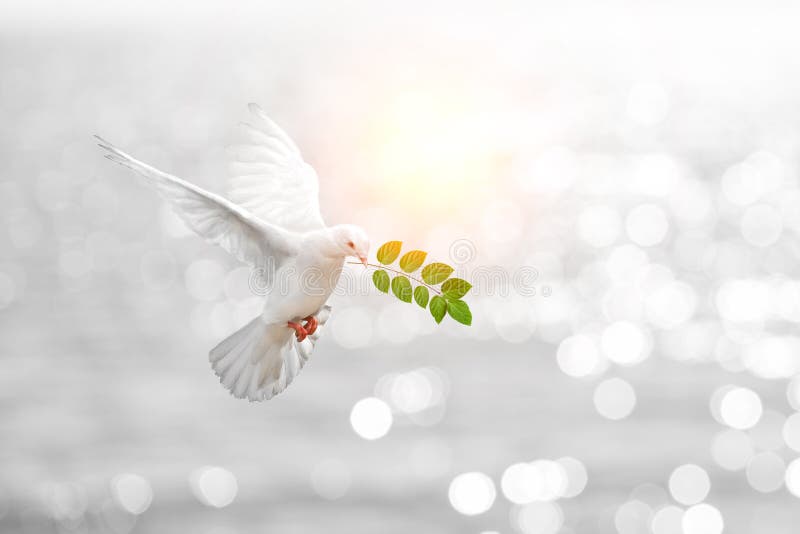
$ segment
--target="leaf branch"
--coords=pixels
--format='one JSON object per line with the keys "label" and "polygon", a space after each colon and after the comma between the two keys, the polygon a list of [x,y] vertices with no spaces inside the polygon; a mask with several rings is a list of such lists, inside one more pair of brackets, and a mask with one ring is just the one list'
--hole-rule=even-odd
{"label": "leaf branch", "polygon": [[[368,263],[365,265],[375,268],[384,269],[413,280],[418,283],[425,286],[439,295],[442,295],[442,292],[436,288],[415,277],[411,276],[404,272],[390,268],[385,265],[379,265]],[[349,261],[345,263],[356,265],[363,265],[361,262]]]}

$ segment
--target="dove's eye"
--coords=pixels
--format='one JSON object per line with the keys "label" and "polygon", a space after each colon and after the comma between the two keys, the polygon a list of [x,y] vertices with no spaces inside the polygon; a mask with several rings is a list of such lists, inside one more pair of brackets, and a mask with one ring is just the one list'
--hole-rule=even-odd
{"label": "dove's eye", "polygon": [[354,248],[354,243],[352,241],[348,241],[347,244],[348,247],[353,248]]}

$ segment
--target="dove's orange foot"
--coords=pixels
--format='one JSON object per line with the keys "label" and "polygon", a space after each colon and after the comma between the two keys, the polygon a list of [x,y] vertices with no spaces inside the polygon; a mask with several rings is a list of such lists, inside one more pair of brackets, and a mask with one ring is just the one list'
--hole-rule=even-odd
{"label": "dove's orange foot", "polygon": [[305,329],[303,325],[291,321],[287,322],[287,326],[295,330],[297,341],[301,342],[306,339],[307,335],[310,333]]}
{"label": "dove's orange foot", "polygon": [[314,334],[318,326],[318,321],[316,317],[312,315],[303,318],[305,322],[304,327],[308,335]]}

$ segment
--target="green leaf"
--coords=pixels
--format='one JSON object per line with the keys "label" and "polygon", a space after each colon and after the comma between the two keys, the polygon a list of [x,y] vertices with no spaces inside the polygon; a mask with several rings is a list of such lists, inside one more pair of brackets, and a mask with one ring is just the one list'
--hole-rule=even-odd
{"label": "green leaf", "polygon": [[447,312],[453,319],[465,325],[471,325],[472,319],[472,314],[466,302],[458,299],[448,299]]}
{"label": "green leaf", "polygon": [[414,291],[414,299],[419,306],[423,308],[426,308],[429,298],[429,294],[428,289],[424,286],[417,286]]}
{"label": "green leaf", "polygon": [[412,250],[401,257],[399,264],[402,270],[409,273],[416,271],[421,266],[425,260],[427,253],[419,250]]}
{"label": "green leaf", "polygon": [[453,271],[453,268],[448,265],[441,263],[431,263],[424,267],[421,274],[422,277],[425,282],[431,285],[435,285],[440,283],[447,279]]}
{"label": "green leaf", "polygon": [[373,274],[372,279],[374,284],[376,288],[382,292],[387,293],[389,289],[390,281],[389,276],[387,272],[383,270],[376,270]]}
{"label": "green leaf", "polygon": [[441,289],[445,297],[452,299],[461,299],[472,287],[472,285],[463,279],[455,278],[450,278],[443,283]]}
{"label": "green leaf", "polygon": [[410,281],[407,277],[400,275],[392,279],[391,286],[392,291],[401,301],[409,303],[412,301],[412,289]]}
{"label": "green leaf", "polygon": [[391,264],[396,259],[400,253],[402,245],[402,242],[398,241],[391,241],[382,245],[377,252],[377,258],[379,262],[385,265]]}
{"label": "green leaf", "polygon": [[443,297],[435,296],[431,299],[429,309],[431,313],[437,324],[441,322],[448,308],[448,303]]}

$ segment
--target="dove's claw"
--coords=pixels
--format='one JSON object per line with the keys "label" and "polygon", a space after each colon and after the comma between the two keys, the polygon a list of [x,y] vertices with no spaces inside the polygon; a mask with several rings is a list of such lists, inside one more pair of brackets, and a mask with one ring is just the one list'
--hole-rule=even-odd
{"label": "dove's claw", "polygon": [[300,324],[295,322],[287,321],[287,326],[295,330],[296,337],[298,342],[302,342],[310,333]]}
{"label": "dove's claw", "polygon": [[316,317],[312,315],[303,318],[305,322],[304,327],[308,335],[314,334],[318,326],[318,321]]}

